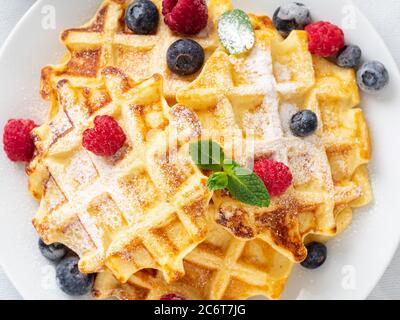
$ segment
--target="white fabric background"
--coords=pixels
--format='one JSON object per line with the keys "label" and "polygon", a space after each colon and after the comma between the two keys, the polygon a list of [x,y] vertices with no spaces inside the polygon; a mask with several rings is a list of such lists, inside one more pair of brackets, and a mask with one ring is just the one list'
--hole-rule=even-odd
{"label": "white fabric background", "polygon": [[[380,1],[372,0],[353,0],[365,14],[376,28],[383,38],[391,51],[398,65],[400,66],[400,0],[384,0]],[[21,17],[36,0],[0,0],[0,46],[3,44],[12,29]],[[369,299],[400,299],[400,248],[399,248],[390,266],[379,283],[370,295]],[[0,266],[0,299],[21,299],[21,297],[9,281]],[[30,37],[35,35],[26,35]],[[324,0],[327,1],[335,1],[333,0]]]}

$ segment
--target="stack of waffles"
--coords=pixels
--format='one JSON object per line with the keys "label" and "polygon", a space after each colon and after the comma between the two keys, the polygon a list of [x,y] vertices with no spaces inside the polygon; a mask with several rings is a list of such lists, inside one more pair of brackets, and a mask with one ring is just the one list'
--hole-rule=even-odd
{"label": "stack of waffles", "polygon": [[[309,54],[306,32],[294,31],[284,40],[275,29],[269,18],[249,14],[255,33],[255,45],[249,52],[232,56],[220,45],[216,28],[220,16],[233,7],[228,0],[209,0],[209,25],[194,38],[205,50],[205,64],[198,74],[183,77],[172,73],[166,64],[166,50],[178,38],[161,20],[157,34],[148,36],[134,34],[125,27],[123,16],[130,1],[106,0],[92,20],[85,26],[64,31],[61,38],[69,53],[61,65],[44,67],[42,74],[42,95],[52,103],[46,123],[33,131],[38,152],[28,168],[30,192],[40,201],[39,211],[32,222],[45,243],[64,243],[80,257],[80,271],[97,274],[93,293],[97,298],[154,299],[173,293],[188,299],[244,299],[258,295],[276,299],[280,297],[293,265],[304,260],[307,254],[305,243],[315,239],[325,241],[345,230],[350,223],[353,209],[367,204],[373,199],[366,165],[370,159],[370,144],[368,128],[359,105],[360,101],[354,70],[341,68],[322,58]],[[272,198],[268,209],[242,204],[225,191],[210,192],[206,186],[208,172],[202,171],[194,164],[189,154],[189,143],[209,137],[221,144],[226,154],[242,165],[250,167],[255,159],[267,157],[286,163],[294,177],[292,185],[282,196]],[[111,115],[128,135],[125,145],[112,157],[97,157],[82,147],[82,135],[97,115]],[[316,135],[303,139],[292,135],[288,124],[292,115],[302,109],[310,109],[318,115],[319,125]],[[153,1],[161,9],[162,1]]]}

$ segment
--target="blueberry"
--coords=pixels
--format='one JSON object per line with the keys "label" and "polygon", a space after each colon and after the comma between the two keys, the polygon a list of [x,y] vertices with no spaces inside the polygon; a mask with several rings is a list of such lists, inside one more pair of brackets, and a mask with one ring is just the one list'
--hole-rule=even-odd
{"label": "blueberry", "polygon": [[203,66],[205,57],[203,48],[197,42],[190,39],[182,39],[173,43],[169,48],[167,52],[167,63],[171,71],[179,75],[190,75],[196,73]]}
{"label": "blueberry", "polygon": [[313,134],[317,129],[318,125],[318,120],[316,114],[310,110],[302,110],[294,115],[291,119],[290,126],[291,131],[295,136],[300,137],[306,137]]}
{"label": "blueberry", "polygon": [[156,6],[152,1],[148,0],[135,0],[127,9],[125,15],[125,22],[128,28],[132,31],[138,34],[146,35],[155,33],[159,22],[159,14],[158,10]]}
{"label": "blueberry", "polygon": [[310,269],[314,269],[318,268],[326,261],[327,255],[327,249],[325,245],[321,243],[315,242],[313,242],[306,245],[307,251],[308,253],[306,259],[300,264],[305,268]]}
{"label": "blueberry", "polygon": [[306,25],[310,24],[312,22],[310,12],[308,8],[304,4],[296,2],[292,2],[284,5],[278,8],[275,12],[273,16],[273,22],[276,28],[283,36],[287,36],[293,30],[300,30],[304,29]]}
{"label": "blueberry", "polygon": [[46,245],[42,239],[39,239],[38,245],[41,252],[43,256],[50,260],[55,262],[60,260],[67,254],[68,250],[63,244],[57,243]]}
{"label": "blueberry", "polygon": [[357,79],[359,87],[366,92],[370,93],[374,93],[384,88],[388,85],[389,81],[389,74],[387,70],[383,64],[377,61],[372,61],[363,64],[360,68],[357,73]]}
{"label": "blueberry", "polygon": [[361,61],[362,53],[361,48],[355,45],[349,45],[345,47],[344,47],[338,55],[337,58],[337,63],[340,67],[353,68],[358,67]]}
{"label": "blueberry", "polygon": [[88,294],[91,290],[94,280],[94,274],[84,274],[79,271],[78,265],[79,257],[67,257],[60,262],[57,266],[56,271],[56,277],[57,283],[62,291],[69,295],[74,296],[78,296]]}

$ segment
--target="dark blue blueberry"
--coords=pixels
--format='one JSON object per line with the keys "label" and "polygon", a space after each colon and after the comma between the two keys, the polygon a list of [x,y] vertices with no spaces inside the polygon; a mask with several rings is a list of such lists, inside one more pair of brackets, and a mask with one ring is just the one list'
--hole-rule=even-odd
{"label": "dark blue blueberry", "polygon": [[327,249],[325,245],[321,243],[316,242],[312,242],[307,245],[306,246],[308,253],[306,258],[301,264],[304,268],[311,269],[315,269],[320,267],[325,261],[327,257]]}
{"label": "dark blue blueberry", "polygon": [[63,244],[57,243],[46,245],[42,239],[39,239],[38,245],[41,252],[43,256],[50,260],[55,262],[60,260],[67,254],[68,250]]}
{"label": "dark blue blueberry", "polygon": [[169,48],[167,52],[167,63],[169,68],[172,72],[182,76],[187,75],[191,75],[195,73],[200,70],[204,63],[205,56],[204,51],[200,44],[190,39],[182,39],[173,43]]}
{"label": "dark blue blueberry", "polygon": [[357,73],[357,81],[360,88],[366,92],[370,93],[374,93],[381,90],[387,86],[389,82],[389,74],[387,70],[383,64],[377,61],[372,61],[363,64],[360,68]]}
{"label": "dark blue blueberry", "polygon": [[78,266],[79,259],[76,257],[68,257],[62,260],[61,260],[56,269],[56,277],[57,283],[61,290],[67,294],[73,296],[79,296],[87,294],[90,292],[93,285],[94,279],[94,274],[85,274],[80,272]]}
{"label": "dark blue blueberry", "polygon": [[296,30],[303,30],[306,26],[312,22],[310,12],[308,8],[304,4],[296,2],[294,2],[283,5],[276,10],[273,16],[273,22],[277,30],[284,36],[288,36],[291,31]]}
{"label": "dark blue blueberry", "polygon": [[302,110],[294,115],[291,119],[290,126],[291,131],[295,136],[300,137],[306,137],[311,135],[317,130],[318,126],[318,120],[316,114],[310,110]]}
{"label": "dark blue blueberry", "polygon": [[152,1],[148,0],[135,0],[127,9],[125,15],[125,22],[128,28],[135,33],[145,35],[152,34],[156,33],[159,21],[159,14],[158,10],[156,6]]}
{"label": "dark blue blueberry", "polygon": [[341,67],[351,68],[355,68],[359,66],[361,61],[362,53],[361,48],[355,45],[349,45],[345,47],[344,47],[338,55],[337,58],[337,64]]}

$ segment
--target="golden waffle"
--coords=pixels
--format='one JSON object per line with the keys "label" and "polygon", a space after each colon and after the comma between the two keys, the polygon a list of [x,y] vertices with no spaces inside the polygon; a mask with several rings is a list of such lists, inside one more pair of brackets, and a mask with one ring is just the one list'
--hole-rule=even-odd
{"label": "golden waffle", "polygon": [[[358,92],[353,71],[344,70],[322,59],[313,58],[308,50],[307,36],[304,31],[294,31],[283,41],[268,23],[268,19],[251,16],[256,32],[256,45],[250,52],[237,56],[230,56],[222,51],[217,51],[207,62],[200,76],[193,83],[178,91],[177,100],[197,113],[203,125],[212,137],[226,127],[230,132],[219,133],[223,136],[219,141],[224,146],[226,153],[243,165],[251,164],[254,159],[245,158],[254,151],[254,158],[268,157],[288,164],[294,177],[293,185],[284,195],[273,199],[270,208],[258,208],[242,204],[231,197],[227,191],[214,192],[213,201],[216,207],[216,220],[236,236],[245,239],[260,238],[295,262],[302,261],[306,255],[304,239],[308,234],[335,235],[337,231],[336,216],[350,205],[364,205],[371,197],[366,169],[359,166],[369,161],[369,146],[368,131],[360,109],[353,109],[358,103]],[[312,109],[318,116],[321,124],[314,136],[304,139],[294,137],[289,130],[290,117],[302,108]],[[338,172],[334,162],[335,156],[340,156],[337,152],[331,153],[335,150],[346,148],[346,154],[349,158],[344,161],[342,171],[347,171],[346,179],[337,180]],[[342,127],[341,121],[346,121],[350,128],[334,132],[328,130],[327,123],[333,123],[333,130]],[[337,114],[333,115],[322,99],[328,99]],[[331,85],[337,85],[339,90],[329,90]],[[365,192],[361,192],[360,184],[364,185]]]}
{"label": "golden waffle", "polygon": [[[61,36],[61,41],[68,48],[68,53],[62,64],[55,66],[48,66],[43,69],[41,89],[42,96],[46,99],[50,96],[60,79],[68,79],[73,85],[84,86],[101,80],[101,70],[108,66],[118,67],[136,81],[148,78],[157,73],[162,75],[164,79],[164,92],[167,99],[174,100],[177,89],[194,80],[198,74],[183,77],[171,73],[166,63],[166,53],[169,46],[175,41],[185,36],[172,33],[164,23],[161,12],[162,0],[153,0],[159,9],[160,15],[159,27],[155,35],[138,35],[131,32],[126,26],[124,20],[125,9],[131,1],[125,0],[105,0],[94,18],[83,27],[70,29],[63,32]],[[210,0],[208,4],[209,12],[209,22],[207,27],[199,34],[191,38],[201,44],[205,51],[206,59],[220,45],[216,30],[217,23],[220,16],[232,7],[230,0]]]}
{"label": "golden waffle", "polygon": [[189,299],[245,299],[259,294],[274,299],[279,298],[292,268],[292,264],[288,259],[277,252],[265,242],[260,240],[245,241],[234,238],[231,234],[213,222],[210,226],[210,232],[206,240],[191,252],[185,259],[184,264],[186,273],[184,277],[173,283],[167,284],[160,273],[154,270],[143,270],[132,276],[126,284],[122,284],[108,271],[98,274],[94,285],[94,295],[98,298],[115,297],[121,299],[136,300],[140,299],[159,300],[163,295],[173,293]]}
{"label": "golden waffle", "polygon": [[[206,179],[191,160],[188,151],[188,141],[198,139],[201,131],[200,123],[194,113],[180,106],[170,109],[162,94],[162,79],[159,75],[135,84],[119,70],[111,67],[103,71],[103,86],[98,88],[76,87],[64,79],[58,83],[58,100],[53,102],[52,117],[48,122],[34,131],[38,153],[28,169],[30,177],[30,189],[35,196],[41,199],[39,211],[32,222],[45,243],[61,242],[80,255],[80,269],[86,273],[98,272],[106,265],[121,282],[127,281],[133,273],[145,268],[161,270],[168,281],[184,274],[182,259],[207,236],[206,211],[211,195],[205,185]],[[127,136],[127,143],[116,155],[106,158],[96,156],[82,148],[82,132],[92,125],[94,117],[103,114],[110,115],[119,122]],[[174,145],[170,144],[169,137],[176,137],[178,142]]]}
{"label": "golden waffle", "polygon": [[328,157],[332,170],[332,174],[334,183],[337,188],[349,188],[358,189],[358,196],[356,200],[350,202],[352,207],[358,207],[367,205],[372,199],[372,193],[368,177],[367,166],[371,157],[371,144],[369,130],[362,111],[358,106],[360,102],[357,88],[355,80],[354,70],[343,69],[326,60],[314,57],[314,67],[316,74],[317,83],[315,91],[312,95],[316,95],[318,103],[320,106],[321,117],[324,128],[324,135],[323,139]]}
{"label": "golden waffle", "polygon": [[[324,130],[323,139],[330,164],[335,188],[335,214],[337,225],[336,235],[344,231],[351,222],[352,218],[352,208],[362,207],[370,203],[373,199],[367,166],[371,156],[371,145],[368,127],[361,109],[357,107],[360,101],[357,88],[354,79],[355,75],[353,69],[342,69],[324,59],[314,57],[314,67],[317,83],[309,98],[314,103],[318,103]],[[325,241],[332,237],[322,235],[307,237],[308,241],[312,240]]]}
{"label": "golden waffle", "polygon": [[[293,32],[289,38],[282,42],[274,42],[272,48],[274,64],[274,72],[277,83],[277,87],[281,89],[281,112],[289,117],[298,109],[310,109],[317,113],[321,124],[317,134],[324,146],[331,169],[332,177],[335,190],[334,213],[336,224],[335,233],[327,232],[323,230],[313,231],[321,235],[320,239],[326,239],[341,232],[350,224],[352,212],[351,208],[365,206],[372,200],[372,194],[367,167],[371,154],[371,146],[368,128],[361,109],[357,107],[360,102],[360,98],[354,70],[339,67],[325,59],[310,55],[307,49],[305,32]],[[301,233],[306,235],[310,217],[303,215],[301,219]],[[300,64],[294,61],[304,61]]]}

